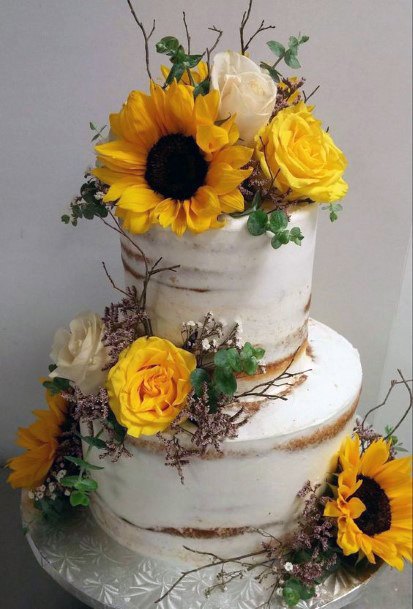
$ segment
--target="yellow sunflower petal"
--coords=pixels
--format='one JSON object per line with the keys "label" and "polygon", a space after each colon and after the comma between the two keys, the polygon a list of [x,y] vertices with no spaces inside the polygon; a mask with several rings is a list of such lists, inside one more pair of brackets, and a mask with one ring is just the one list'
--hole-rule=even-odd
{"label": "yellow sunflower petal", "polygon": [[211,186],[218,195],[224,195],[229,193],[234,190],[238,186],[251,174],[252,169],[241,170],[241,169],[236,170],[226,163],[217,163],[211,165],[208,172],[206,181],[208,186]]}
{"label": "yellow sunflower petal", "polygon": [[116,215],[122,219],[122,224],[124,229],[134,234],[140,234],[144,233],[148,231],[152,224],[152,217],[149,212],[139,213],[131,213],[116,207]]}
{"label": "yellow sunflower petal", "polygon": [[146,153],[138,150],[135,145],[125,141],[117,140],[103,144],[97,145],[95,149],[101,161],[109,167],[120,170],[134,171],[139,170],[144,171],[146,160]]}
{"label": "yellow sunflower petal", "polygon": [[221,209],[220,200],[213,190],[206,186],[198,189],[195,196],[191,200],[191,207],[197,216],[216,216],[222,211]]}
{"label": "yellow sunflower petal", "polygon": [[178,236],[182,236],[185,232],[187,227],[186,213],[185,212],[184,205],[181,203],[177,203],[178,207],[178,211],[174,220],[171,225],[172,229]]}
{"label": "yellow sunflower petal", "polygon": [[370,445],[362,455],[360,465],[360,473],[365,476],[373,478],[378,469],[388,461],[390,452],[388,443],[383,440],[378,440]]}
{"label": "yellow sunflower petal", "polygon": [[198,124],[212,125],[217,119],[220,101],[220,96],[219,91],[215,90],[211,90],[207,95],[198,95],[195,101],[195,116]]}
{"label": "yellow sunflower petal", "polygon": [[240,212],[244,211],[245,205],[245,201],[243,196],[239,189],[236,189],[228,193],[219,197],[220,202],[222,211],[226,213]]}
{"label": "yellow sunflower petal", "polygon": [[228,144],[228,134],[226,130],[216,125],[201,125],[197,127],[196,140],[199,147],[206,153],[213,153],[221,149]]}
{"label": "yellow sunflower petal", "polygon": [[173,131],[183,134],[187,136],[194,135],[195,129],[195,124],[193,120],[194,102],[193,94],[191,88],[174,81],[165,92],[165,111],[169,119],[168,128]]}
{"label": "yellow sunflower petal", "polygon": [[154,213],[160,225],[165,228],[169,227],[174,222],[179,211],[179,204],[172,199],[168,198],[159,203],[155,208]]}
{"label": "yellow sunflower petal", "polygon": [[118,207],[124,210],[127,210],[138,213],[146,212],[155,208],[158,203],[162,200],[162,197],[146,186],[144,185],[133,185],[126,189],[119,200]]}
{"label": "yellow sunflower petal", "polygon": [[197,215],[194,211],[192,205],[192,201],[186,201],[183,203],[186,216],[186,222],[188,227],[192,232],[197,233],[203,232],[207,230],[210,226],[210,217],[206,215]]}
{"label": "yellow sunflower petal", "polygon": [[217,152],[214,156],[214,162],[221,163],[225,163],[231,166],[236,169],[240,168],[247,164],[250,160],[253,154],[253,150],[244,146],[229,146]]}

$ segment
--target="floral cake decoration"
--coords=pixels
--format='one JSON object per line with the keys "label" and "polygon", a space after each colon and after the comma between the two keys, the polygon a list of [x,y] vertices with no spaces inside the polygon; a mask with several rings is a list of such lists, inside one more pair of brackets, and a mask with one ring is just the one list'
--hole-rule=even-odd
{"label": "floral cake decoration", "polygon": [[309,39],[307,35],[291,36],[286,46],[271,39],[267,44],[271,59],[257,63],[248,55],[251,44],[258,34],[274,28],[263,23],[248,39],[245,32],[252,8],[251,2],[240,27],[241,51],[216,51],[223,32],[214,26],[209,28],[216,36],[215,42],[203,52],[194,53],[185,13],[186,45],[173,36],[165,36],[155,46],[157,52],[169,59],[170,66],[162,66],[162,77],[154,77],[150,68],[149,46],[155,31],[155,24],[148,33],[128,0],[129,8],[144,37],[148,92],[133,90],[120,111],[109,116],[109,133],[103,136],[106,126],[99,129],[93,124],[97,166],[86,175],[96,180],[96,190],[87,182],[71,204],[71,213],[62,217],[63,222],[75,224],[79,218],[105,217],[109,208],[121,221],[124,229],[133,234],[142,234],[157,225],[180,236],[188,231],[196,234],[223,227],[228,219],[248,216],[247,229],[252,236],[268,234],[275,249],[290,243],[300,245],[304,237],[299,226],[290,226],[290,216],[294,208],[316,202],[325,204],[332,221],[336,220],[348,187],[343,177],[347,164],[344,153],[336,146],[329,132],[314,115],[314,107],[308,103],[319,87],[306,94],[304,77],[282,75],[281,61],[288,70],[300,69],[299,50]]}
{"label": "floral cake decoration", "polygon": [[[334,221],[347,188],[343,175],[347,160],[315,117],[303,89],[304,79],[280,75],[281,60],[291,69],[299,68],[298,51],[308,36],[290,37],[287,47],[273,40],[267,46],[276,55],[272,63],[256,64],[245,54],[256,35],[271,28],[263,23],[248,39],[245,32],[252,6],[251,0],[240,27],[241,53],[229,51],[211,56],[223,33],[213,26],[217,38],[212,48],[194,56],[185,14],[186,50],[175,37],[164,37],[155,48],[171,59],[171,66],[162,68],[164,83],[157,84],[150,73],[148,44],[155,27],[148,34],[128,0],[134,19],[144,35],[150,94],[133,91],[120,112],[110,116],[110,136],[102,142],[102,130],[91,123],[98,161],[96,168],[87,173],[79,195],[71,202],[71,213],[62,220],[75,226],[80,218],[96,218],[126,239],[142,259],[145,270],[140,291],[135,287],[119,288],[103,267],[120,300],[107,306],[102,317],[92,312],[83,313],[55,334],[48,377],[43,380],[47,409],[34,411],[35,421],[27,428],[19,428],[17,444],[26,451],[8,461],[10,486],[25,489],[37,509],[50,521],[64,516],[68,509],[89,506],[91,494],[99,488],[92,471],[104,468],[104,460],[128,459],[127,437],[156,436],[165,448],[165,465],[175,468],[183,484],[191,460],[222,448],[224,440],[234,438],[253,414],[244,408],[243,399],[254,396],[284,400],[282,388],[307,371],[292,372],[294,357],[277,376],[241,392],[238,385],[239,375],[256,376],[262,369],[263,349],[243,341],[240,325],[228,327],[209,311],[202,320],[183,321],[181,345],[154,335],[146,301],[152,278],[161,272],[179,272],[179,266],[163,267],[161,258],[152,265],[131,233],[143,233],[156,224],[181,236],[187,230],[197,233],[222,227],[228,216],[248,216],[248,231],[255,236],[269,232],[274,249],[291,242],[299,245],[303,237],[298,226],[289,228],[289,210],[294,206],[324,201]],[[251,568],[259,581],[270,581],[268,607],[276,594],[290,607],[315,595],[318,584],[339,567],[356,570],[366,563],[385,562],[399,570],[412,556],[412,514],[411,457],[397,457],[397,452],[404,450],[394,434],[413,406],[411,383],[399,370],[399,378],[392,383],[382,407],[395,387],[405,386],[410,402],[401,420],[381,436],[366,423],[369,412],[343,444],[325,488],[314,488],[309,481],[297,494],[303,504],[297,530],[286,540],[278,540],[262,530],[262,547],[252,556],[223,559],[212,554],[204,568],[221,565],[216,587],[225,586]],[[99,451],[103,465],[92,464],[88,459],[91,450]],[[164,594],[168,595],[187,573]]]}

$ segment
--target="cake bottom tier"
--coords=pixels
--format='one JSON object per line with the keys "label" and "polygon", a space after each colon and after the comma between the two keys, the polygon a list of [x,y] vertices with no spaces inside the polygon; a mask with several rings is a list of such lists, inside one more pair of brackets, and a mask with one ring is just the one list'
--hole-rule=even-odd
{"label": "cake bottom tier", "polygon": [[[335,464],[335,456],[344,438],[352,432],[360,392],[362,375],[358,353],[343,337],[319,322],[310,320],[307,350],[293,363],[290,372],[302,372],[290,386],[278,389],[272,398],[248,404],[254,414],[240,430],[237,438],[224,442],[222,453],[210,452],[203,458],[194,457],[184,469],[184,485],[173,468],[165,466],[165,447],[156,437],[128,438],[126,445],[132,456],[113,463],[105,459],[103,470],[92,472],[99,487],[91,507],[96,520],[117,541],[133,550],[166,560],[172,559],[194,564],[205,563],[205,558],[187,550],[184,546],[198,552],[210,552],[227,558],[255,551],[263,540],[262,531],[281,539],[295,527],[302,505],[297,494],[308,480],[313,484],[324,483]],[[93,457],[97,465],[103,465],[97,454]]]}

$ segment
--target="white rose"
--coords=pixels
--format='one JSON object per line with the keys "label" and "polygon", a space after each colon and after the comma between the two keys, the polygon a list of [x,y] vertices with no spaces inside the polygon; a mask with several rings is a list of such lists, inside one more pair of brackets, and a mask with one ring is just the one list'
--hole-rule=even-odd
{"label": "white rose", "polygon": [[214,58],[211,73],[211,84],[213,89],[219,90],[221,98],[219,118],[224,119],[236,112],[236,123],[239,129],[242,144],[251,145],[260,128],[264,126],[269,120],[275,105],[277,90],[276,85],[270,76],[262,71],[258,65],[248,58],[238,53],[231,51],[218,53]]}
{"label": "white rose", "polygon": [[50,374],[50,378],[61,377],[73,381],[85,395],[93,394],[97,392],[100,386],[105,384],[107,372],[102,370],[108,362],[108,352],[102,341],[104,326],[99,316],[91,312],[87,312],[78,315],[69,325],[70,331],[63,327],[56,331],[50,356],[58,367]]}

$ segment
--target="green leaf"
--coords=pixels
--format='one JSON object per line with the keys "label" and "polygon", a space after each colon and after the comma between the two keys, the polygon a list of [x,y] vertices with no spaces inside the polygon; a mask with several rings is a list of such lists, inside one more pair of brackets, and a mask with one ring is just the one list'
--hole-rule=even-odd
{"label": "green leaf", "polygon": [[243,347],[241,353],[241,357],[243,358],[250,357],[254,356],[254,349],[250,342],[246,342]]}
{"label": "green leaf", "polygon": [[98,487],[98,485],[96,481],[92,479],[88,478],[83,478],[79,480],[78,480],[75,486],[76,489],[82,492],[91,492],[95,491]]}
{"label": "green leaf", "polygon": [[65,456],[64,458],[77,466],[86,470],[100,470],[104,469],[103,467],[97,466],[85,461],[82,459],[77,457],[69,456]]}
{"label": "green leaf", "polygon": [[201,368],[197,368],[191,373],[190,378],[191,383],[197,397],[201,397],[203,393],[204,389],[205,383],[210,384],[210,378],[206,370]]}
{"label": "green leaf", "polygon": [[305,35],[304,35],[302,36],[301,36],[299,40],[299,44],[303,44],[310,40],[309,36]]}
{"label": "green leaf", "polygon": [[107,420],[107,424],[110,428],[114,430],[115,434],[115,439],[118,443],[122,443],[125,437],[127,432],[126,428],[119,424],[113,412],[111,411],[110,410]]}
{"label": "green leaf", "polygon": [[274,81],[278,83],[281,79],[281,74],[272,66],[264,62],[261,62],[260,65],[261,68],[267,71]]}
{"label": "green leaf", "polygon": [[276,210],[270,214],[269,219],[269,229],[274,233],[276,233],[288,226],[289,218],[285,211],[281,210]]}
{"label": "green leaf", "polygon": [[261,348],[254,348],[254,356],[259,360],[263,358],[265,354],[265,349]]}
{"label": "green leaf", "polygon": [[301,242],[304,238],[299,227],[293,227],[290,231],[289,238],[290,242],[292,242],[299,246],[301,246]]}
{"label": "green leaf", "polygon": [[81,439],[86,443],[91,446],[101,449],[105,449],[107,445],[106,446],[106,442],[94,436],[82,436],[79,434]]}
{"label": "green leaf", "polygon": [[185,57],[182,61],[182,63],[185,67],[186,69],[190,69],[196,67],[201,60],[203,56],[202,54],[200,55],[185,55]]}
{"label": "green leaf", "polygon": [[75,485],[79,480],[79,476],[65,476],[60,482],[63,486],[68,487],[74,487]]}
{"label": "green leaf", "polygon": [[255,375],[258,369],[258,362],[254,355],[252,357],[244,359],[242,363],[243,365],[243,371],[250,376]]}
{"label": "green leaf", "polygon": [[53,372],[56,368],[57,370],[57,365],[55,364],[50,364],[48,367],[49,373]]}
{"label": "green leaf", "polygon": [[54,378],[49,380],[44,381],[42,384],[50,393],[52,395],[56,395],[62,392],[69,391],[71,386],[70,385],[70,380],[59,377]]}
{"label": "green leaf", "polygon": [[289,49],[294,49],[299,46],[299,41],[296,37],[292,36],[290,36],[289,39]]}
{"label": "green leaf", "polygon": [[199,95],[205,96],[209,91],[210,89],[210,80],[211,79],[207,78],[200,83],[195,86],[194,91],[194,96],[195,98]]}
{"label": "green leaf", "polygon": [[290,67],[294,69],[297,69],[301,67],[301,65],[296,56],[296,52],[294,53],[291,48],[290,49],[286,51],[284,58],[285,63]]}
{"label": "green leaf", "polygon": [[173,82],[174,78],[178,83],[179,81],[186,70],[186,69],[183,64],[174,64],[171,69],[165,82],[167,84],[165,85],[169,85]]}
{"label": "green leaf", "polygon": [[288,584],[284,587],[283,592],[283,598],[288,607],[293,607],[298,604],[301,599],[299,592],[295,588],[291,587]]}
{"label": "green leaf", "polygon": [[88,506],[90,502],[89,498],[85,493],[81,491],[76,490],[71,493],[70,498],[70,504],[74,507],[80,506],[84,506],[86,507]]}
{"label": "green leaf", "polygon": [[262,210],[258,209],[250,214],[247,224],[247,228],[250,234],[256,236],[264,234],[266,232],[268,224],[268,218],[266,213]]}
{"label": "green leaf", "polygon": [[70,220],[70,216],[69,216],[65,214],[61,216],[61,221],[66,224],[69,224]]}
{"label": "green leaf", "polygon": [[276,235],[275,234],[271,241],[271,244],[274,249],[277,249],[283,245],[287,244],[289,241],[289,231],[286,230],[278,232]]}
{"label": "green leaf", "polygon": [[215,366],[228,369],[237,372],[241,372],[242,368],[240,356],[238,352],[235,348],[230,348],[228,349],[222,349],[217,352],[214,357],[214,362]]}
{"label": "green leaf", "polygon": [[92,131],[96,131],[97,129],[96,125],[92,122],[89,123],[90,128]]}
{"label": "green leaf", "polygon": [[155,47],[157,52],[163,54],[170,56],[175,55],[180,47],[181,46],[177,38],[170,36],[166,36],[157,43]]}
{"label": "green leaf", "polygon": [[282,57],[284,54],[286,50],[284,46],[280,43],[276,41],[270,41],[266,43],[268,44],[267,45],[274,54],[278,57]]}
{"label": "green leaf", "polygon": [[237,382],[233,372],[225,368],[215,367],[213,378],[214,384],[218,391],[226,395],[232,396],[235,392],[237,388]]}

